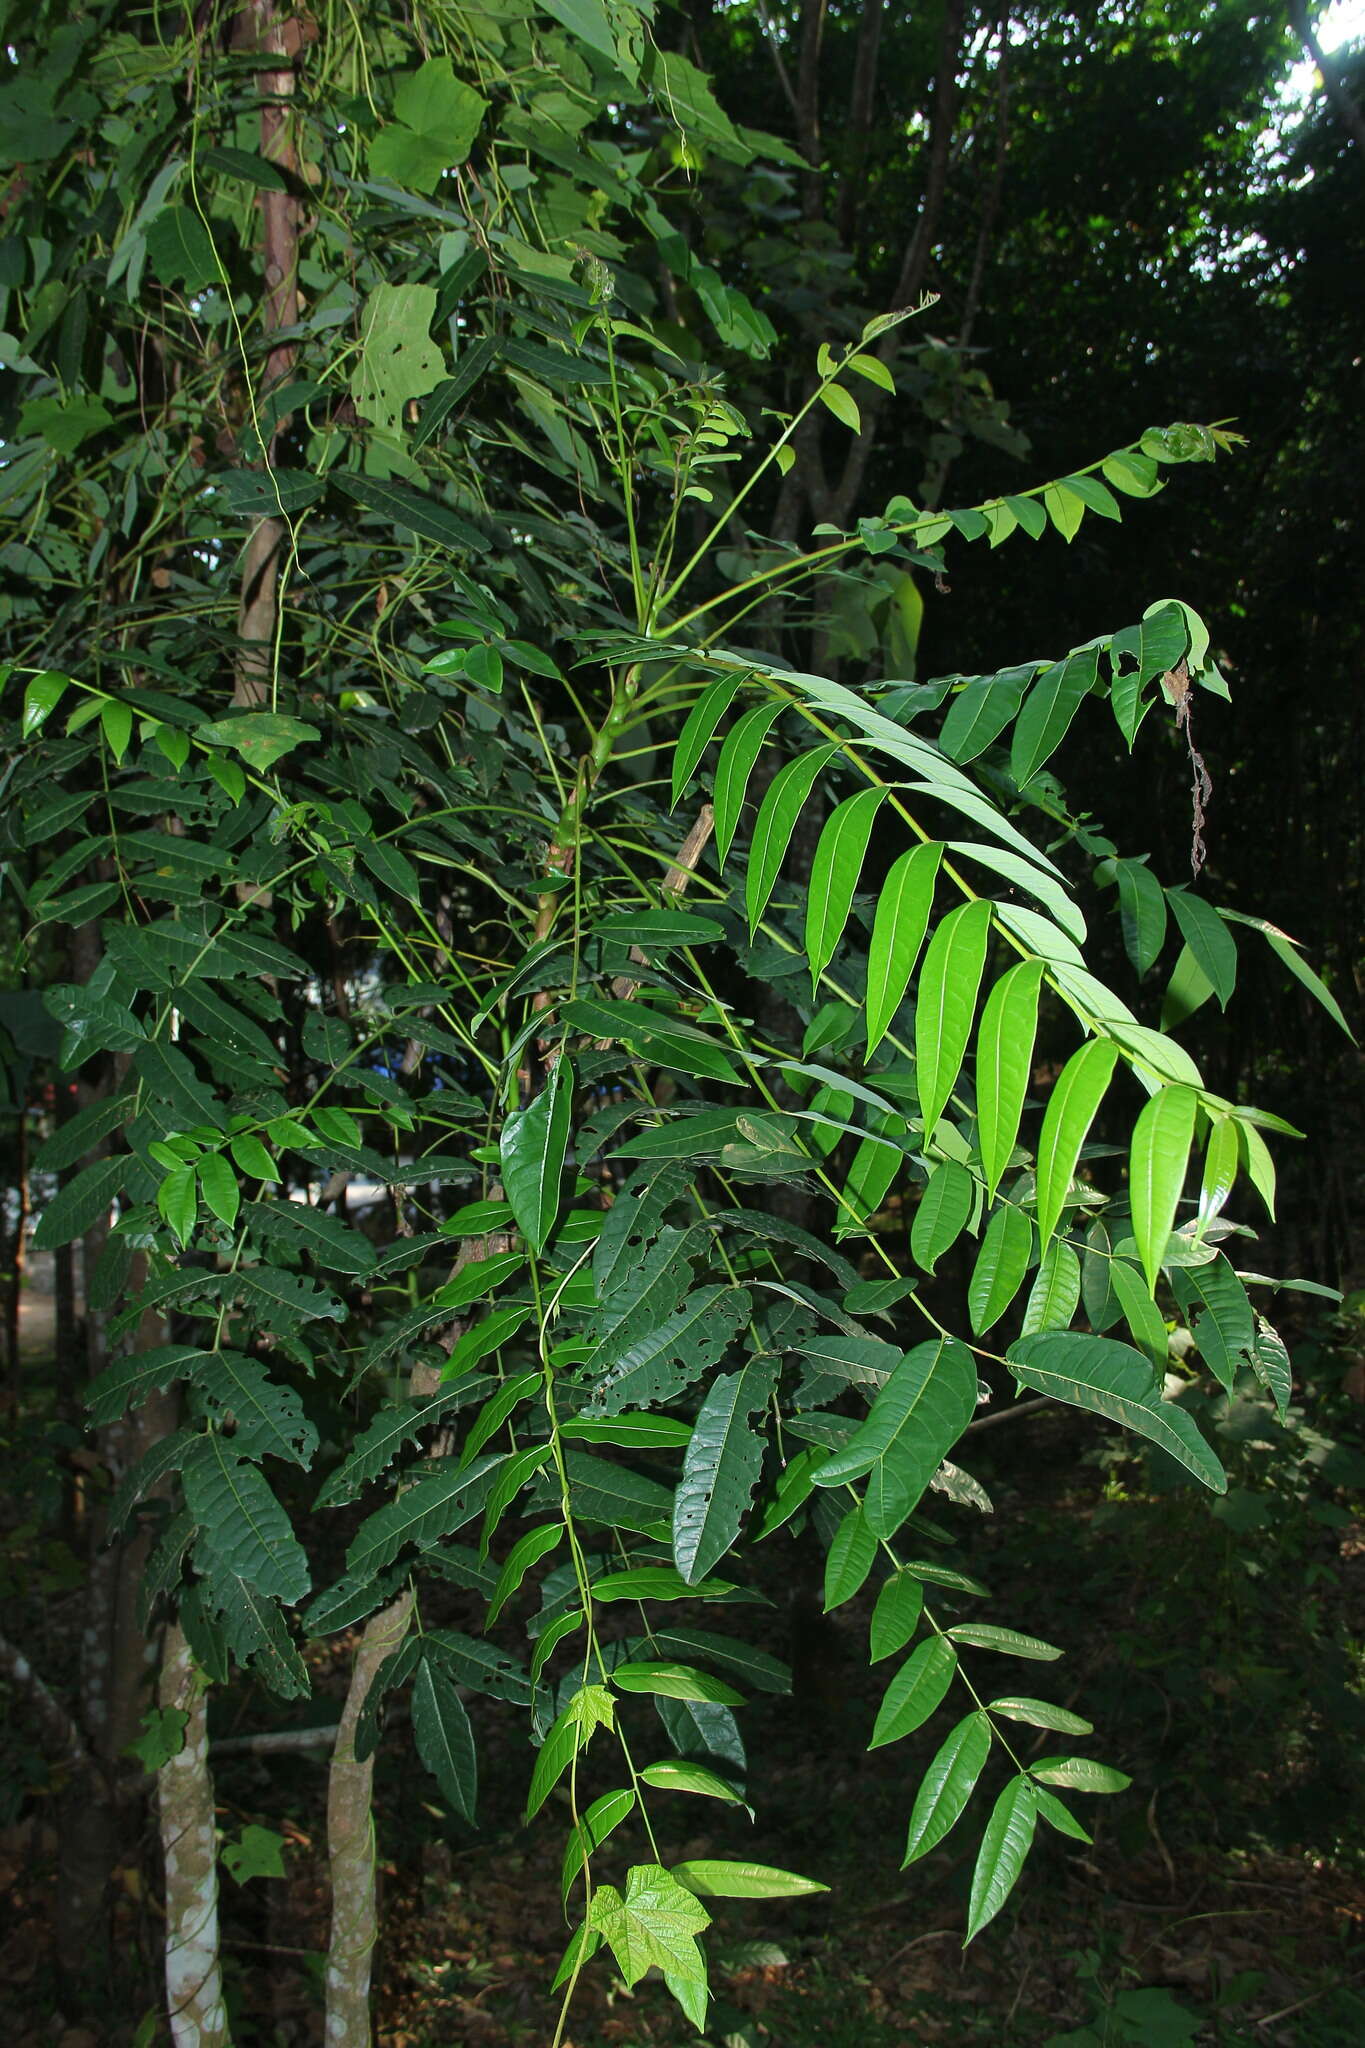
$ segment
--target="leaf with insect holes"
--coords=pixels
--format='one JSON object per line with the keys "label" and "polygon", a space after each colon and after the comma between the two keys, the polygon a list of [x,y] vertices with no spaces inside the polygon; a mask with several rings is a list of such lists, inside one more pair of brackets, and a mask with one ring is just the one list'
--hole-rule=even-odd
{"label": "leaf with insect holes", "polygon": [[767,1439],[752,1428],[752,1418],[764,1411],[774,1385],[778,1360],[757,1358],[737,1373],[716,1376],[698,1413],[676,1491],[673,1514],[673,1554],[679,1570],[689,1582],[703,1578],[735,1542],[761,1471]]}

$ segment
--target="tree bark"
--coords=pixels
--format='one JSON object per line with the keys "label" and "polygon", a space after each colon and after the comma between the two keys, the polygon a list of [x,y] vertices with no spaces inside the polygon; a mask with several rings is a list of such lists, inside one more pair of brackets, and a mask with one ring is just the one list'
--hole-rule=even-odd
{"label": "tree bark", "polygon": [[410,1623],[414,1596],[406,1591],[370,1619],[361,1635],[329,1771],[327,1825],[332,1914],[325,1982],[325,2048],[368,2048],[371,2041],[370,1988],[378,1923],[375,1836],[372,1806],[373,1755],[360,1762],[355,1755],[355,1729],[379,1667],[401,1644]]}
{"label": "tree bark", "polygon": [[186,1713],[183,1746],[158,1772],[160,1828],[165,1874],[165,1975],[171,2033],[175,2048],[225,2048],[230,2039],[219,1959],[217,1847],[213,1789],[208,1760],[205,1687],[178,1622],[167,1628],[159,1697],[161,1707]]}
{"label": "tree bark", "polygon": [[[260,154],[286,172],[289,189],[261,191],[262,329],[269,338],[295,326],[299,317],[298,270],[300,215],[293,185],[300,169],[291,104],[295,86],[294,62],[303,44],[302,22],[281,12],[274,0],[254,0],[238,17],[233,36],[234,46],[259,53],[264,61],[256,79],[263,102],[260,117]],[[242,559],[234,703],[248,706],[268,703],[276,676],[276,643],[281,569],[290,545],[290,530],[284,517],[272,515],[260,519],[249,537]],[[293,341],[274,340],[267,354],[258,394],[262,402],[288,379],[296,357]],[[259,458],[270,467],[284,420],[274,422]]]}

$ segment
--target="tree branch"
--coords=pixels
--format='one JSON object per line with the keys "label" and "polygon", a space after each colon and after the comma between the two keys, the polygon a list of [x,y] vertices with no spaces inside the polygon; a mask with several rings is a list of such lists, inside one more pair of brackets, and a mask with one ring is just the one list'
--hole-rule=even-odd
{"label": "tree branch", "polygon": [[27,1699],[45,1752],[52,1761],[82,1773],[93,1767],[93,1758],[79,1726],[19,1648],[0,1634],[0,1676]]}

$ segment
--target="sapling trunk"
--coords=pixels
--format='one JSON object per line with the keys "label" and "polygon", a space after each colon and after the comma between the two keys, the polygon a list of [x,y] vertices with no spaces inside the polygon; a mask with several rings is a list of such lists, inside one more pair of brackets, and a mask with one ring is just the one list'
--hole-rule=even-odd
{"label": "sapling trunk", "polygon": [[158,1771],[160,1829],[164,1860],[165,1968],[169,2020],[174,2048],[224,2048],[230,2039],[219,1960],[218,1881],[213,1787],[208,1758],[205,1685],[178,1622],[170,1624],[166,1631],[159,1694],[161,1708],[185,1713],[182,1747]]}

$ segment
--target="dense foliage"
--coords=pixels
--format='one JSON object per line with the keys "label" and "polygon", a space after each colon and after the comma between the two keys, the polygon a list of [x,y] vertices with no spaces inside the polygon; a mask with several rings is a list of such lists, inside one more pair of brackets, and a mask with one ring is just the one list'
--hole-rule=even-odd
{"label": "dense foliage", "polygon": [[[1023,1765],[1012,1727],[1090,1735],[1069,1707],[993,1686],[991,1658],[1054,1659],[1021,1616],[971,1620],[970,1519],[991,1504],[956,1455],[980,1408],[1027,1389],[1136,1431],[1194,1483],[1223,1487],[1200,1387],[1289,1408],[1290,1366],[1226,1210],[1245,1194],[1274,1212],[1273,1115],[1214,1091],[1175,1033],[1201,1005],[1232,998],[1246,929],[1337,1018],[1335,1001],[1279,930],[1205,895],[1196,692],[1228,694],[1199,614],[1156,589],[1099,633],[1058,602],[1048,655],[924,681],[915,666],[923,604],[964,552],[1071,542],[1234,444],[1223,428],[1152,428],[1048,481],[937,510],[955,448],[930,442],[936,488],[855,505],[820,481],[901,389],[926,410],[936,370],[917,279],[892,311],[798,321],[806,352],[780,406],[762,378],[793,312],[749,248],[730,266],[697,228],[698,179],[771,200],[806,176],[790,143],[737,128],[690,57],[659,47],[649,7],[585,0],[312,17],[257,4],[188,18],[16,17],[2,131],[11,173],[3,323],[8,685],[7,880],[80,1103],[48,1143],[40,1247],[82,1241],[109,1530],[134,1529],[142,1627],[165,1634],[163,1685],[140,1752],[161,1771],[174,2021],[182,2039],[222,2039],[203,1693],[242,1666],[286,1700],[309,1691],[303,1641],[355,1638],[355,1675],[335,1752],[329,2039],[362,2040],[374,1906],[368,1770],[386,1700],[407,1689],[416,1747],[452,1810],[474,1814],[482,1703],[520,1710],[532,1738],[527,1814],[568,1791],[566,1995],[604,1944],[628,1985],[655,1965],[700,2028],[710,1900],[793,1895],[818,1883],[743,1858],[744,1691],[785,1689],[787,1670],[743,1632],[749,1545],[812,1533],[830,1609],[877,1579],[871,1657],[896,1658],[872,1742],[910,1738],[950,1694],[963,1709],[909,1801],[906,1861],[929,1853],[987,1786],[968,1936],[999,1912],[1042,1821],[1086,1839],[1059,1791],[1112,1792],[1123,1777],[1069,1746]],[[1054,760],[1073,726],[1109,751],[1166,720],[1190,775],[1184,871],[1164,876],[1070,805]],[[1096,970],[1090,920],[1111,919],[1136,977],[1176,942],[1164,994],[1142,1015]],[[733,1855],[678,1860],[674,1794],[734,1809]],[[422,1626],[422,1586],[451,1580],[487,1601],[481,1634]],[[980,439],[1017,448],[961,337],[952,362]],[[1192,1339],[1177,1371],[1167,1324]]]}

